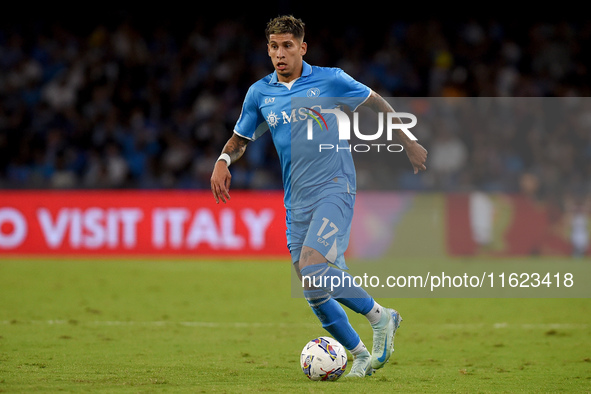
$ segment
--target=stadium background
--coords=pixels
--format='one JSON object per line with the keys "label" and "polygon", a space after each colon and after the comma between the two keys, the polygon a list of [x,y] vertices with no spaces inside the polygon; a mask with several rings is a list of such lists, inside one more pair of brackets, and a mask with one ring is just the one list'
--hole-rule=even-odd
{"label": "stadium background", "polygon": [[[187,13],[169,10],[116,10],[71,8],[66,12],[51,8],[3,14],[0,34],[0,187],[5,190],[79,190],[208,191],[212,166],[237,119],[246,90],[252,82],[272,71],[265,47],[264,26],[268,19],[281,13],[293,13],[305,19],[309,49],[305,59],[311,64],[340,67],[386,97],[588,97],[591,85],[587,68],[591,61],[591,23],[582,19],[547,14],[513,18],[497,14],[440,18],[413,8],[400,8],[398,17],[366,10],[336,14],[328,7],[309,8],[282,1],[264,12],[255,13],[215,6],[204,11]],[[526,196],[544,207],[536,222],[559,239],[549,253],[569,254],[574,216],[584,236],[589,209],[591,138],[586,115],[582,114],[579,127],[528,133],[479,134],[478,139],[467,129],[425,133],[419,139],[430,152],[429,172],[413,177],[403,154],[380,172],[388,182],[373,182],[364,169],[358,171],[360,189],[434,196],[427,205],[454,219],[447,229],[460,228],[456,241],[473,244],[456,254],[473,254],[477,248],[470,236],[467,201],[458,202],[453,195],[483,192],[494,199],[487,204],[522,212],[512,199]],[[264,192],[281,190],[281,173],[269,134],[248,147],[244,158],[232,166],[232,189]],[[190,209],[211,204],[202,192],[199,199],[186,203]],[[520,218],[526,232],[534,229],[531,215]],[[541,246],[522,248],[520,254],[542,254]],[[4,235],[13,231],[14,223],[3,223]],[[443,223],[439,236],[450,237]],[[448,239],[446,247],[434,250],[453,252]],[[535,242],[547,244],[543,234]],[[501,232],[511,233],[510,222]],[[27,251],[24,246],[7,252]],[[505,246],[495,248],[511,254]],[[202,249],[187,249],[199,255]]]}
{"label": "stadium background", "polygon": [[[511,96],[525,102],[536,97],[552,100],[576,96],[588,99],[591,22],[577,6],[567,18],[562,2],[540,16],[516,3],[506,6],[499,2],[464,5],[393,4],[384,9],[375,4],[356,4],[336,12],[334,4],[281,1],[270,4],[161,4],[120,7],[104,3],[9,4],[0,16],[0,392],[6,392],[290,392],[589,392],[591,353],[588,259],[572,259],[572,223],[579,223],[586,242],[591,154],[587,112],[560,132],[552,130],[525,139],[523,133],[480,133],[477,140],[469,129],[452,128],[451,142],[444,145],[438,127],[416,133],[429,151],[428,171],[413,177],[403,154],[381,168],[379,182],[358,162],[360,187],[349,252],[362,258],[355,267],[347,258],[353,275],[384,264],[388,275],[450,272],[493,273],[573,273],[575,286],[567,289],[563,281],[536,288],[496,288],[492,295],[481,288],[462,288],[428,294],[394,289],[373,296],[403,312],[404,324],[397,334],[395,358],[370,379],[316,385],[305,378],[297,362],[301,348],[311,338],[325,333],[303,299],[286,252],[279,172],[269,136],[248,146],[246,157],[233,165],[232,203],[216,206],[208,188],[212,165],[237,118],[246,88],[259,77],[271,71],[263,35],[264,24],[273,16],[290,12],[306,20],[309,63],[340,67],[388,97],[426,98],[437,103],[444,96],[463,96],[471,102],[481,97]],[[364,340],[373,334],[364,317],[350,313],[351,322]],[[474,228],[472,207],[480,207],[489,217]],[[463,14],[461,7],[482,8],[479,16]]]}

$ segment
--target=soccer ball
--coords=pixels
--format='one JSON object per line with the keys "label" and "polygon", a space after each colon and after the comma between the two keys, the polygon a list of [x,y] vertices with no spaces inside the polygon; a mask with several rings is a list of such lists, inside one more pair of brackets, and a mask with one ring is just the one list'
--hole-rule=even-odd
{"label": "soccer ball", "polygon": [[321,336],[310,341],[305,345],[302,351],[300,361],[301,367],[305,375],[310,379],[316,381],[322,380],[333,381],[337,380],[345,372],[347,365],[347,356],[345,348],[335,339],[325,336]]}

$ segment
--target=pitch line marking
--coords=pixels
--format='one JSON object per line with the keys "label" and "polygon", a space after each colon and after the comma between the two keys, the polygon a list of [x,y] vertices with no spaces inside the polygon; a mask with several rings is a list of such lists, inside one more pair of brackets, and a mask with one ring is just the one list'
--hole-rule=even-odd
{"label": "pitch line marking", "polygon": [[[54,319],[56,320],[31,320],[27,321],[13,320],[0,320],[0,325],[19,325],[23,324],[36,325],[60,325],[103,326],[143,326],[160,327],[177,325],[178,326],[206,328],[221,328],[225,327],[234,328],[282,328],[298,326],[317,327],[319,323],[288,323],[266,322],[223,322],[201,321],[106,321],[99,320],[91,321],[79,321]],[[520,323],[516,324],[503,322],[489,324],[481,323],[469,324],[442,324],[438,325],[439,328],[455,330],[462,329],[481,329],[485,328],[502,329],[538,329],[542,330],[549,329],[586,329],[591,328],[591,324],[577,323]],[[413,327],[431,326],[431,324],[414,324]]]}

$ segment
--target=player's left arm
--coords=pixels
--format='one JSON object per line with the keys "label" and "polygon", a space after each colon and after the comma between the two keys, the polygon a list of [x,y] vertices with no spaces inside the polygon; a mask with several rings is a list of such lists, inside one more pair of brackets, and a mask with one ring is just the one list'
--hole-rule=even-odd
{"label": "player's left arm", "polygon": [[[425,163],[427,158],[427,150],[416,141],[410,139],[402,130],[398,129],[397,132],[397,136],[407,155],[413,167],[415,175],[419,171],[425,171],[426,169]],[[362,105],[367,107],[378,113],[395,113],[395,112],[391,105],[381,96],[376,92],[372,90],[370,95]],[[398,118],[394,116],[393,121],[397,123],[404,123]]]}

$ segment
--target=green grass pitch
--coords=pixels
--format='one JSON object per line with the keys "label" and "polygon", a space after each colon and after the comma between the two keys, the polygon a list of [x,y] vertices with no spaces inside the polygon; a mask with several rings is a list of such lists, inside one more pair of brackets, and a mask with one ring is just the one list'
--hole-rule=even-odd
{"label": "green grass pitch", "polygon": [[[3,259],[0,263],[0,392],[209,392],[470,392],[591,392],[591,304],[588,299],[453,299],[423,298],[379,299],[382,304],[399,309],[404,319],[396,338],[396,351],[388,364],[371,377],[353,381],[313,382],[304,377],[299,365],[299,354],[305,343],[316,336],[326,335],[303,298],[291,298],[290,286],[291,268],[289,262],[174,261],[39,259]],[[367,345],[371,347],[371,330],[364,317],[348,314]]]}

